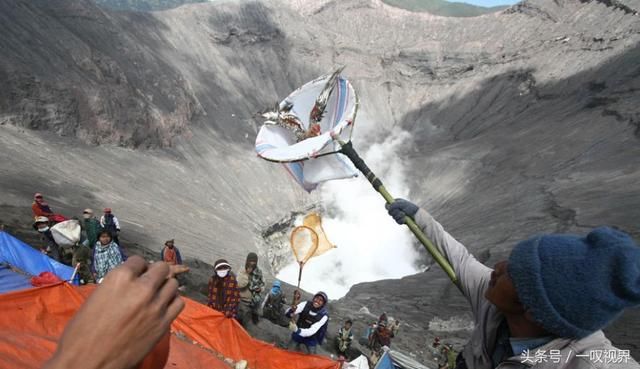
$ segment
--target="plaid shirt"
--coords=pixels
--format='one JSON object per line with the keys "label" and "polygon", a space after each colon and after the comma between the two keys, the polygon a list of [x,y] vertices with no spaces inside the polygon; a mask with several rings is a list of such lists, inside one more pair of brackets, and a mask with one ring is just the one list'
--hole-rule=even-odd
{"label": "plaid shirt", "polygon": [[208,287],[209,293],[209,299],[208,306],[214,309],[226,314],[230,313],[231,316],[235,318],[238,312],[238,307],[240,300],[240,294],[237,282],[235,276],[230,272],[223,280],[222,290],[224,290],[222,294],[223,298],[222,301],[217,301],[218,297],[218,287],[216,283],[219,278],[215,275],[210,278]]}
{"label": "plaid shirt", "polygon": [[96,274],[96,280],[102,278],[111,270],[123,263],[126,259],[126,257],[123,253],[118,244],[112,241],[109,245],[103,246],[98,241],[96,244],[93,251],[92,271]]}

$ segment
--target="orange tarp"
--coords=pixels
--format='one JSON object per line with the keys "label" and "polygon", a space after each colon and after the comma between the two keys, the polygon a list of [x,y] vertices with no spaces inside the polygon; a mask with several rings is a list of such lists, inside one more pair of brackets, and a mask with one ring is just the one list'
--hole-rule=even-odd
{"label": "orange tarp", "polygon": [[[234,320],[225,318],[222,314],[185,297],[186,307],[172,325],[172,332],[186,336],[186,342],[172,334],[170,338],[169,357],[165,368],[228,369],[229,365],[220,360],[211,350],[235,361],[247,360],[249,369],[339,369],[339,363],[324,357],[284,351],[264,342],[254,339]],[[14,292],[0,295],[0,368],[32,369],[39,368],[55,351],[56,343],[68,321],[92,291],[94,287],[75,287],[65,283]]]}
{"label": "orange tarp", "polygon": [[172,325],[172,329],[183,333],[191,339],[197,341],[200,345],[218,352],[235,361],[246,360],[250,369],[339,369],[339,363],[325,357],[285,351],[262,341],[252,338],[240,325],[236,320],[227,318],[221,313],[189,299],[185,299],[186,307]]}

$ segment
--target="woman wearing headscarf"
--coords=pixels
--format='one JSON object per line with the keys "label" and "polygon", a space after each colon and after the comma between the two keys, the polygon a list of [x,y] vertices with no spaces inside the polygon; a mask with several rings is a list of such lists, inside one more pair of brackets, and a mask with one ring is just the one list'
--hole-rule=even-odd
{"label": "woman wearing headscarf", "polygon": [[238,311],[238,307],[240,300],[240,295],[238,285],[235,276],[231,271],[231,265],[224,259],[218,259],[214,265],[214,275],[210,278],[208,287],[209,293],[209,297],[208,306],[223,313],[228,318],[236,318]]}

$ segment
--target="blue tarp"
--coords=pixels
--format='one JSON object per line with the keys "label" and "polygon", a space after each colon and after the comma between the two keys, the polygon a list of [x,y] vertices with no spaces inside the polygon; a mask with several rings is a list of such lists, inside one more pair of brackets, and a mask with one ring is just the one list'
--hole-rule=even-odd
{"label": "blue tarp", "polygon": [[[0,263],[8,264],[30,275],[35,276],[47,271],[53,273],[63,280],[70,280],[74,269],[52,259],[12,236],[4,231],[0,231]],[[0,278],[0,289],[4,282],[4,278]]]}
{"label": "blue tarp", "polygon": [[0,294],[16,290],[26,289],[32,287],[29,277],[25,275],[15,272],[6,265],[0,265]]}
{"label": "blue tarp", "polygon": [[396,369],[389,353],[390,352],[385,352],[382,356],[378,361],[375,367],[375,369]]}

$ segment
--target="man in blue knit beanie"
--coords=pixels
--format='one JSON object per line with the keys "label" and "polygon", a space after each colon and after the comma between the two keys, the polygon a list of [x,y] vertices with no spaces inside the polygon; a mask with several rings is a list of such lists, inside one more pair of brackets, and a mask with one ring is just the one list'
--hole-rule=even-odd
{"label": "man in blue knit beanie", "polygon": [[398,199],[387,207],[389,214],[400,224],[404,223],[405,216],[412,217],[452,266],[458,279],[461,290],[470,303],[476,322],[471,338],[457,359],[456,369],[524,368],[585,369],[601,368],[640,369],[640,365],[630,356],[628,351],[616,349],[604,335],[602,329],[619,317],[625,308],[640,306],[640,248],[629,235],[608,227],[595,228],[586,236],[550,234],[534,237],[516,244],[508,259],[500,262],[492,269],[480,263],[428,213],[409,201]]}

